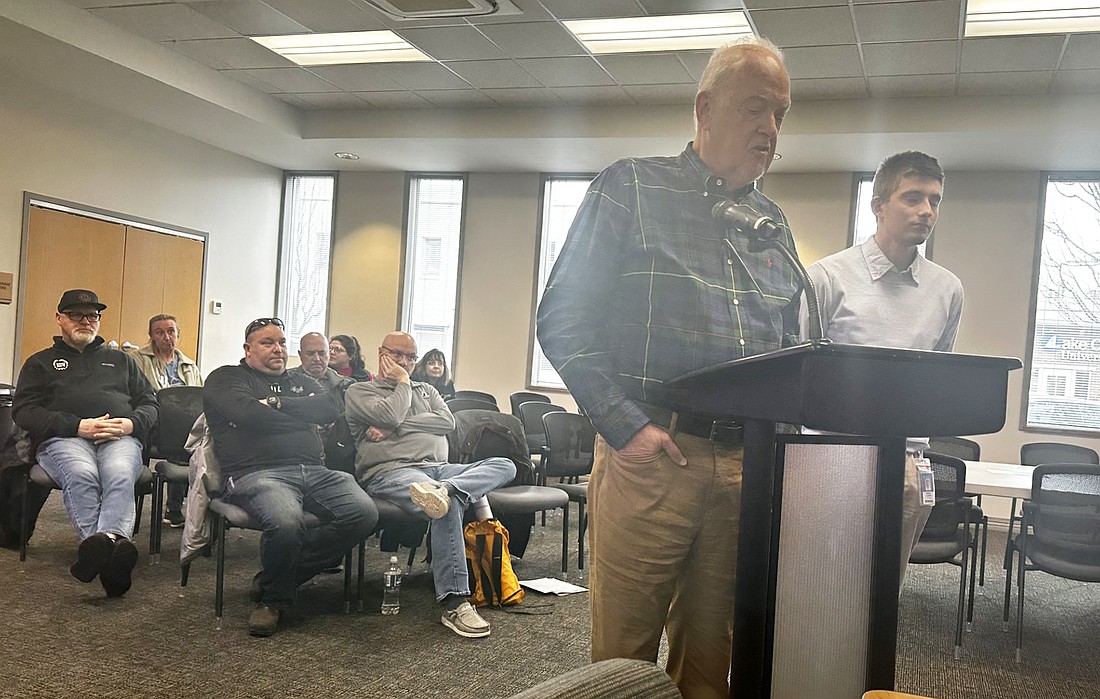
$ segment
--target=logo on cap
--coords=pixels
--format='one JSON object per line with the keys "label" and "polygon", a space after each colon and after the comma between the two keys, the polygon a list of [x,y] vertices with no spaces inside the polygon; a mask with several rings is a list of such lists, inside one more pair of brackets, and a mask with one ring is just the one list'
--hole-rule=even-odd
{"label": "logo on cap", "polygon": [[54,359],[53,365],[54,369],[58,371],[62,371],[66,370],[69,366],[69,362],[64,358]]}
{"label": "logo on cap", "polygon": [[78,299],[82,302],[87,303],[91,303],[92,299],[91,295],[85,292],[81,292],[78,296]]}

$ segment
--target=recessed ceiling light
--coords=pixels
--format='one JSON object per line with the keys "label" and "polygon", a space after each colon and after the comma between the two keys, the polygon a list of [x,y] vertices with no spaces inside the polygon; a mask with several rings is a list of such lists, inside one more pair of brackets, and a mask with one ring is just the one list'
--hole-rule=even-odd
{"label": "recessed ceiling light", "polygon": [[585,47],[595,54],[713,49],[742,36],[752,36],[753,32],[744,11],[607,19],[573,20],[562,22]]}
{"label": "recessed ceiling light", "polygon": [[968,0],[965,27],[965,37],[1031,34],[1064,33],[1080,33],[1100,31],[1100,3],[1096,0]]}
{"label": "recessed ceiling light", "polygon": [[322,65],[388,62],[428,61],[433,60],[390,30],[377,31],[249,37],[254,41],[300,65]]}
{"label": "recessed ceiling light", "polygon": [[335,152],[335,157],[346,160],[359,160],[360,158],[358,155],[350,152]]}

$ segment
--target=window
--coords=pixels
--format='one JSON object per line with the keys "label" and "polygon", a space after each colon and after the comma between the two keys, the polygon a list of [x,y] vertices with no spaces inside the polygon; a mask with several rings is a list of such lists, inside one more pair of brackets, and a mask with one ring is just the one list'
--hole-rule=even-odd
{"label": "window", "polygon": [[1048,176],[1044,182],[1040,255],[1033,293],[1033,332],[1029,347],[1030,377],[1025,408],[1024,428],[1092,433],[1100,433],[1100,176]]}
{"label": "window", "polygon": [[[853,226],[850,237],[850,247],[862,245],[866,240],[874,235],[877,229],[877,219],[871,208],[871,202],[873,198],[873,173],[856,174],[856,181],[852,222]],[[917,247],[920,254],[927,257],[930,253],[927,242]]]}
{"label": "window", "polygon": [[453,367],[461,243],[464,213],[465,176],[411,176],[409,180],[408,209],[406,227],[405,265],[401,328],[415,338],[419,352],[423,354],[433,348],[442,350]]}
{"label": "window", "polygon": [[285,182],[276,314],[284,321],[289,352],[297,352],[300,337],[308,332],[325,330],[329,298],[330,268],[330,253],[334,219],[335,174],[286,174]]}
{"label": "window", "polygon": [[[592,176],[546,176],[543,180],[542,205],[540,228],[540,240],[535,309],[541,300],[548,278],[591,180]],[[536,337],[533,343],[530,377],[531,387],[566,389],[564,383],[543,353]]]}

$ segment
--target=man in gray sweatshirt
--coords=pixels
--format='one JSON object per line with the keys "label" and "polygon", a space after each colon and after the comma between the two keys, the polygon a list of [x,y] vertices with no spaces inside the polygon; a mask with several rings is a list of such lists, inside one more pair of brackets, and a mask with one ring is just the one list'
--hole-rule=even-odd
{"label": "man in gray sweatshirt", "polygon": [[490,626],[466,599],[470,595],[463,534],[464,510],[493,490],[509,483],[515,476],[515,464],[508,458],[491,458],[470,464],[447,464],[447,434],[455,428],[454,418],[439,394],[431,385],[410,380],[409,374],[417,361],[416,341],[408,334],[397,332],[386,335],[379,350],[379,371],[374,381],[351,385],[345,395],[346,417],[357,444],[356,477],[369,495],[388,499],[410,513],[432,520],[431,533],[432,567],[437,599],[446,608],[440,622],[462,637],[479,638],[490,635]]}

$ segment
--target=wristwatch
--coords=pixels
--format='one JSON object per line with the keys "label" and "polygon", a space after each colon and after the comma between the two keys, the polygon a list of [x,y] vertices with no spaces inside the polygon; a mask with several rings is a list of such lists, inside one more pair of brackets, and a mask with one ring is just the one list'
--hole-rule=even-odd
{"label": "wristwatch", "polygon": [[276,410],[280,410],[281,406],[281,399],[277,396],[269,396],[265,402],[271,407]]}

